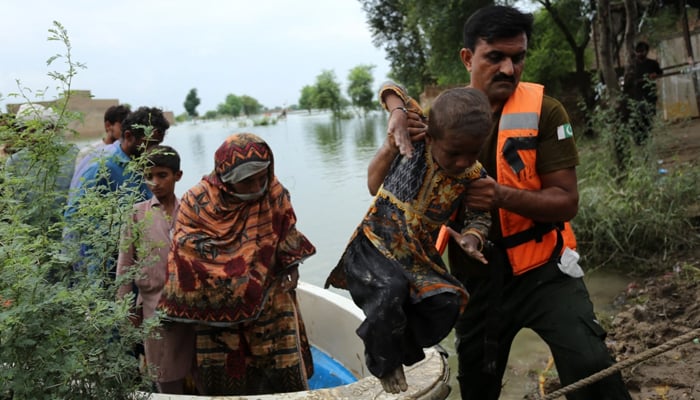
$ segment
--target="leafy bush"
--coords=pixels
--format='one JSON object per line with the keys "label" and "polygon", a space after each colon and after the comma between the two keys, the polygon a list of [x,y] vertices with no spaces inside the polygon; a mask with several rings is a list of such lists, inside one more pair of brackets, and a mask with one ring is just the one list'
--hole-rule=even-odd
{"label": "leafy bush", "polygon": [[[14,149],[25,149],[29,162],[21,173],[9,174],[2,170],[4,178],[0,184],[0,319],[0,398],[23,399],[133,399],[137,389],[147,389],[149,384],[142,379],[132,350],[153,326],[137,329],[128,324],[129,306],[133,298],[115,301],[115,281],[100,272],[93,274],[73,271],[75,253],[64,244],[63,233],[66,226],[63,214],[66,193],[57,191],[55,184],[65,157],[73,149],[63,141],[71,116],[65,111],[70,95],[70,83],[80,65],[70,58],[71,49],[66,29],[55,21],[49,39],[64,43],[66,54],[50,57],[48,64],[58,59],[66,60],[68,73],[51,72],[50,76],[60,84],[66,95],[54,105],[59,117],[55,126],[38,123],[28,126],[24,132],[11,122],[0,126],[0,140],[4,144],[11,143]],[[134,199],[121,193],[105,196],[95,191],[89,193],[79,206],[82,215],[100,216],[99,229],[94,229],[83,239],[97,250],[98,261],[104,263],[112,254],[104,249],[115,247],[119,239],[119,220],[131,210]],[[21,88],[18,96],[30,101]],[[119,196],[122,201],[117,203],[114,196]]]}
{"label": "leafy bush", "polygon": [[700,177],[700,168],[690,163],[676,163],[666,171],[660,170],[657,161],[658,144],[653,135],[664,131],[664,124],[657,119],[649,142],[639,147],[632,142],[633,123],[620,119],[614,110],[601,108],[593,111],[593,130],[599,134],[595,139],[579,140],[581,163],[578,169],[580,202],[578,214],[572,222],[586,266],[601,266],[609,263],[628,272],[646,273],[656,268],[667,269],[665,265],[657,263],[670,253],[685,250],[697,245],[699,237],[690,220],[690,209],[699,203],[700,188],[697,184]]}

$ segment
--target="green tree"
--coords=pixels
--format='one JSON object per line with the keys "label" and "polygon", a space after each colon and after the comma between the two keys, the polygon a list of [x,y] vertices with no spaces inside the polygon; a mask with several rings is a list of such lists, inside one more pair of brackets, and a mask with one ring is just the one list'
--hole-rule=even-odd
{"label": "green tree", "polygon": [[547,92],[555,95],[561,93],[566,84],[573,86],[572,74],[575,69],[575,58],[570,47],[557,27],[551,23],[551,18],[546,11],[535,12],[534,28],[535,33],[528,44],[528,50],[526,62],[526,67],[523,72],[522,80],[541,83],[546,86]]}
{"label": "green tree", "polygon": [[414,11],[415,5],[413,1],[387,0],[360,0],[363,9],[367,15],[367,19],[373,38],[374,46],[385,48],[391,69],[390,76],[403,84],[411,95],[417,97],[422,91],[424,85],[435,83],[435,79],[428,70],[428,49],[417,20],[417,15]]}
{"label": "green tree", "polygon": [[258,114],[264,107],[259,103],[257,99],[247,95],[242,95],[240,98],[242,109],[243,114],[247,116]]}
{"label": "green tree", "polygon": [[463,45],[463,26],[465,21],[473,12],[482,7],[493,3],[493,0],[454,0],[450,1],[438,0],[427,0],[419,2],[413,2],[411,12],[417,14],[415,18],[421,31],[425,33],[426,46],[428,50],[427,55],[427,68],[434,77],[434,83],[441,86],[463,84],[469,81],[469,75],[460,60],[459,52]]}
{"label": "green tree", "polygon": [[214,110],[208,110],[210,111],[206,111],[203,117],[208,120],[214,119],[218,116],[218,112]]}
{"label": "green tree", "polygon": [[372,88],[374,78],[372,73],[375,66],[373,65],[358,65],[351,70],[348,75],[348,87],[347,91],[352,105],[358,109],[362,110],[364,114],[373,109],[377,109],[377,105],[374,99],[374,92]]}
{"label": "green tree", "polygon": [[427,85],[449,85],[468,82],[468,75],[459,59],[459,51],[462,46],[462,27],[467,17],[477,9],[488,4],[493,4],[493,0],[418,0],[360,0],[367,17],[375,46],[384,48],[391,67],[390,77],[402,83],[411,95],[417,98]]}
{"label": "green tree", "polygon": [[333,113],[334,117],[340,117],[342,114],[342,109],[347,100],[342,97],[340,84],[337,80],[334,72],[330,70],[324,70],[316,77],[315,92],[315,106],[320,109],[324,109],[329,110]]}
{"label": "green tree", "polygon": [[[595,8],[595,3],[590,0],[537,0],[551,18],[551,22],[558,28],[559,34],[568,45],[574,58],[574,78],[579,92],[580,98],[586,105],[588,109],[592,109],[595,101],[591,83],[591,77],[586,67],[586,55],[591,36],[591,32]],[[560,60],[550,56],[550,62],[559,62]]]}
{"label": "green tree", "polygon": [[316,91],[315,86],[307,85],[302,88],[300,97],[298,101],[298,108],[307,110],[310,113],[315,104],[316,100],[315,101],[316,95]]}
{"label": "green tree", "polygon": [[240,115],[243,108],[243,103],[241,98],[233,94],[227,94],[226,98],[224,103],[220,103],[217,107],[217,111],[220,115],[224,116],[237,117]]}
{"label": "green tree", "polygon": [[197,106],[202,102],[197,95],[197,88],[192,88],[187,95],[184,103],[184,107],[188,115],[193,118],[199,116],[196,110]]}

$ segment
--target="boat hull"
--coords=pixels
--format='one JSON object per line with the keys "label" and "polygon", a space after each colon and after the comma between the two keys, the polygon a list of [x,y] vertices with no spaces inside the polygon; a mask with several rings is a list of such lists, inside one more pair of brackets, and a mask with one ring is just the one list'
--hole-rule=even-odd
{"label": "boat hull", "polygon": [[[439,400],[445,399],[449,394],[449,369],[445,352],[437,346],[425,349],[425,359],[405,369],[406,379],[409,386],[408,391],[395,395],[384,392],[378,379],[370,374],[365,365],[363,343],[354,332],[364,319],[362,311],[349,299],[331,291],[300,281],[297,291],[301,311],[310,341],[314,347],[330,356],[341,364],[357,378],[356,382],[334,387],[297,392],[256,396],[256,399],[404,399]],[[222,396],[218,397],[186,395],[150,394],[150,400],[250,399],[250,396]]]}

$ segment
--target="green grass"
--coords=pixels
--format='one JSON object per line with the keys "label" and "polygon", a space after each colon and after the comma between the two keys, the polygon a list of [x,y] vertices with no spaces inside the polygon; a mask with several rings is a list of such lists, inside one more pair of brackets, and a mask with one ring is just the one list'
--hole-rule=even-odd
{"label": "green grass", "polygon": [[[581,163],[577,171],[579,179],[579,213],[572,222],[584,263],[589,269],[609,266],[631,273],[650,273],[669,270],[670,266],[665,263],[671,256],[691,249],[700,244],[698,226],[693,226],[692,218],[700,199],[700,168],[694,163],[678,162],[668,167],[668,173],[659,173],[659,152],[663,150],[653,136],[666,134],[666,124],[657,120],[649,142],[641,147],[632,144],[629,125],[619,121],[602,111],[598,111],[597,138],[578,140]],[[618,143],[624,143],[628,158],[621,167],[616,160],[613,143],[616,136]]]}

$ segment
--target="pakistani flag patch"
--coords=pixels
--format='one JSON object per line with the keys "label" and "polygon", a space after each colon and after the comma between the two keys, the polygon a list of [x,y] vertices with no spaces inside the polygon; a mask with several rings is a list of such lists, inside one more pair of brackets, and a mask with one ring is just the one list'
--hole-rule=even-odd
{"label": "pakistani flag patch", "polygon": [[563,140],[565,139],[572,138],[573,136],[573,131],[571,126],[570,123],[565,123],[567,124],[561,125],[557,128],[557,136],[559,140]]}

